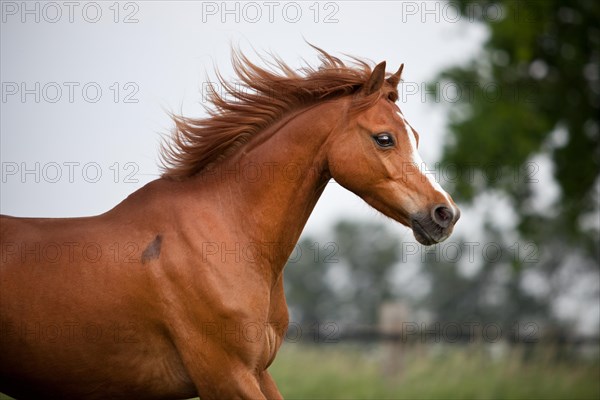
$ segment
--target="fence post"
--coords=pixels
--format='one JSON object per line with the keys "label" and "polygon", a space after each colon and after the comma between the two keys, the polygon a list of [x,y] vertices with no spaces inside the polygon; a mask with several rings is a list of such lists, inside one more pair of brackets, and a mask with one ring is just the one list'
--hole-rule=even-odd
{"label": "fence post", "polygon": [[380,305],[379,312],[379,328],[384,338],[381,348],[383,352],[382,357],[382,364],[383,374],[390,378],[398,378],[402,375],[404,363],[404,335],[403,328],[409,319],[410,311],[408,305],[403,302],[385,302]]}

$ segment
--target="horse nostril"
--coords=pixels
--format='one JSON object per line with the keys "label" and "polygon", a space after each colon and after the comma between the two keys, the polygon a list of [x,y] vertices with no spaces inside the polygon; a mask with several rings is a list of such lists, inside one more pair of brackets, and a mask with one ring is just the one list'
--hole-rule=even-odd
{"label": "horse nostril", "polygon": [[435,222],[442,227],[446,228],[452,223],[454,216],[453,211],[449,208],[445,206],[441,205],[434,208],[432,213],[432,217]]}

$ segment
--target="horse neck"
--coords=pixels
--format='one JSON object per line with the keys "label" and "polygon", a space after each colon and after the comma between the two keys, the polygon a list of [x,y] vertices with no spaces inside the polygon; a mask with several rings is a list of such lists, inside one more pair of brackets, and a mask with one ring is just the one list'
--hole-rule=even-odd
{"label": "horse neck", "polygon": [[282,268],[293,249],[314,207],[330,178],[327,163],[327,139],[338,123],[342,101],[338,100],[310,107],[290,114],[252,139],[229,158],[219,163],[210,174],[218,178],[217,191],[224,215],[236,227],[236,235],[240,241],[265,244],[275,251],[268,251],[268,263],[277,268]]}

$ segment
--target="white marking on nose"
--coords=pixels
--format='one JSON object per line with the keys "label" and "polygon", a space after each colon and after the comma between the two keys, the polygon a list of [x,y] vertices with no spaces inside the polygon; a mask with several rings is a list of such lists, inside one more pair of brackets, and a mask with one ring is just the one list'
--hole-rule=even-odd
{"label": "white marking on nose", "polygon": [[449,197],[447,193],[429,172],[428,168],[418,152],[416,139],[416,135],[400,111],[397,112],[397,113],[403,123],[408,135],[411,146],[411,157],[412,161],[417,167],[420,172],[427,178],[434,189],[435,190],[444,196],[448,204],[452,209],[454,215],[456,215],[456,210],[452,204]]}

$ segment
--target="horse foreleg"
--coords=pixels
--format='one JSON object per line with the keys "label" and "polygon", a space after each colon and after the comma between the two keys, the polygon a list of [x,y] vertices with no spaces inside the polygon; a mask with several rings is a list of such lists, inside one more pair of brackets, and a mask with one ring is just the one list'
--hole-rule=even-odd
{"label": "horse foreleg", "polygon": [[175,340],[178,351],[188,376],[195,386],[199,397],[203,400],[218,399],[250,399],[263,400],[267,399],[261,388],[261,372],[241,353],[239,348],[216,341],[205,341],[195,335],[183,335]]}
{"label": "horse foreleg", "polygon": [[268,371],[263,371],[260,375],[260,387],[262,392],[267,399],[272,400],[276,400],[283,399],[283,397],[279,391],[272,377]]}
{"label": "horse foreleg", "polygon": [[211,370],[195,371],[188,371],[196,386],[199,397],[203,400],[218,399],[248,399],[265,400],[268,398],[261,389],[260,379],[255,372],[239,366],[229,365],[225,361]]}

